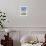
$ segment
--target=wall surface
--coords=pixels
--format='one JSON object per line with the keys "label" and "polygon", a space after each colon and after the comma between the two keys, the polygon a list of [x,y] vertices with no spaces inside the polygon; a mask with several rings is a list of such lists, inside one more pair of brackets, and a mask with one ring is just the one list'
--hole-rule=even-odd
{"label": "wall surface", "polygon": [[[0,0],[0,10],[4,11],[5,12],[6,12],[8,22],[7,22],[6,26],[9,27],[46,27],[46,0]],[[27,5],[28,7],[28,12],[27,16],[20,16],[20,8],[18,8],[22,5]]]}
{"label": "wall surface", "polygon": [[[2,10],[3,12],[6,12],[6,15],[7,15],[7,22],[5,24],[6,27],[8,27],[8,29],[11,29],[12,31],[20,31],[20,37],[21,37],[21,35],[27,34],[29,32],[30,33],[31,31],[46,31],[46,0],[0,0],[0,10]],[[28,13],[27,16],[20,16],[20,7],[21,5],[27,5],[28,6]],[[18,35],[16,34],[15,36],[18,38]],[[13,27],[12,29],[11,27]],[[46,32],[43,32],[46,33]],[[14,45],[14,46],[16,46]],[[23,31],[24,31],[24,32]],[[25,32],[26,31],[26,32]],[[14,38],[14,37],[13,37]],[[18,39],[17,39],[18,40]],[[18,43],[17,43],[18,44]],[[18,45],[17,46],[18,46]]]}

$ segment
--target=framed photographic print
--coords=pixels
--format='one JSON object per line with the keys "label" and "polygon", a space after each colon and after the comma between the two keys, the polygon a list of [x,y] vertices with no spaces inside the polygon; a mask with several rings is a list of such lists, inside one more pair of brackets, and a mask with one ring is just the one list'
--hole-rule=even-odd
{"label": "framed photographic print", "polygon": [[25,6],[20,6],[20,16],[27,16],[27,10],[28,12],[27,8],[29,7]]}

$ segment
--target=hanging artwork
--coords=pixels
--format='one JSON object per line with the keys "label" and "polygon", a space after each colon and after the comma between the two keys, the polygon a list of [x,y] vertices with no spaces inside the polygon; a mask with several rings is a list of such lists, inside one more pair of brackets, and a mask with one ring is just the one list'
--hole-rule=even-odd
{"label": "hanging artwork", "polygon": [[27,10],[28,12],[27,7],[27,6],[20,6],[20,16],[27,16]]}

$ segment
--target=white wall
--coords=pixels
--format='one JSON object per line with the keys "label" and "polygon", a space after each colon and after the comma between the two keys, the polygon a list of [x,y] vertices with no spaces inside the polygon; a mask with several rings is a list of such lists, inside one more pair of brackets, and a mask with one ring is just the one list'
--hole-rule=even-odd
{"label": "white wall", "polygon": [[[30,33],[31,31],[46,31],[46,0],[0,0],[0,8],[2,11],[6,12],[7,18],[8,19],[8,22],[6,24],[7,27],[13,27],[11,30],[13,31],[14,30],[14,31],[20,31],[20,36],[26,34],[29,32]],[[27,16],[20,16],[20,13],[19,13],[19,6],[20,6],[24,4],[24,5],[27,5],[28,6],[28,15]],[[20,27],[20,28],[14,28],[14,27]],[[18,35],[16,34],[17,37],[18,38]],[[23,28],[23,27],[25,27]],[[30,28],[30,27],[32,27]],[[27,31],[25,32],[25,31]],[[26,27],[26,28],[25,28]],[[24,31],[24,32],[23,31]],[[45,33],[46,33],[46,32]],[[18,39],[17,40],[18,40]]]}
{"label": "white wall", "polygon": [[[46,0],[0,0],[0,9],[3,11],[5,11],[9,22],[6,24],[6,26],[11,27],[46,27]],[[23,5],[23,4],[28,6],[28,15],[26,16],[20,16],[19,10],[19,6]]]}

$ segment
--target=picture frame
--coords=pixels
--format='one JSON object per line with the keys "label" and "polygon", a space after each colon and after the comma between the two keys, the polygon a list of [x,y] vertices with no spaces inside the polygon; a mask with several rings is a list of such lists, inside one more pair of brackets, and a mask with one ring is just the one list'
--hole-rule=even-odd
{"label": "picture frame", "polygon": [[28,6],[20,6],[20,16],[27,16],[27,15],[28,11],[27,13],[28,9]]}

